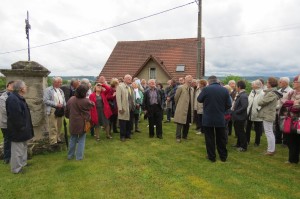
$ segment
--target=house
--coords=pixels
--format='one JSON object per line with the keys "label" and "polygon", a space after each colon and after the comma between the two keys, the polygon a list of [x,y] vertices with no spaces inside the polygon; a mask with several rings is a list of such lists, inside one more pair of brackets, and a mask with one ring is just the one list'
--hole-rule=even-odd
{"label": "house", "polygon": [[[116,78],[123,77],[125,74],[129,74],[133,77],[137,77],[140,79],[155,79],[162,83],[166,83],[168,79],[175,78],[177,81],[180,77],[184,77],[189,74],[196,78],[197,64],[197,38],[188,38],[184,39],[169,39],[159,40],[137,41],[121,41],[117,43],[113,51],[107,61],[100,74],[101,75],[105,76],[108,81],[115,76]],[[205,68],[204,63],[205,47],[204,38],[202,38],[202,52],[201,75],[203,77]]]}

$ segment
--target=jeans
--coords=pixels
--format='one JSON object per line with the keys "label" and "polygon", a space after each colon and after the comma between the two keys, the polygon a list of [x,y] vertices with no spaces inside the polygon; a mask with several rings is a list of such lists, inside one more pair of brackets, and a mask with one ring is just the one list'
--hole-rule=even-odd
{"label": "jeans", "polygon": [[78,143],[76,154],[76,160],[82,160],[84,155],[85,141],[86,137],[86,133],[82,133],[84,134],[71,134],[70,139],[69,149],[68,154],[68,158],[69,160],[73,158],[75,154],[76,144]]}
{"label": "jeans", "polygon": [[263,121],[263,124],[265,132],[267,139],[268,147],[267,151],[270,152],[275,152],[275,136],[273,132],[273,122]]}

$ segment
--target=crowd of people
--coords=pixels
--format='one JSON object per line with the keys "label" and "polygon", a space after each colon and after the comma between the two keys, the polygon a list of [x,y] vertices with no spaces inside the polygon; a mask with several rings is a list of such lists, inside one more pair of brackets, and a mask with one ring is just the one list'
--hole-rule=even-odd
{"label": "crowd of people", "polygon": [[[221,161],[226,162],[228,155],[227,148],[228,140],[233,128],[237,139],[235,146],[239,152],[246,152],[250,143],[252,124],[254,125],[255,137],[254,147],[259,147],[261,137],[264,131],[267,139],[267,149],[264,155],[273,156],[276,151],[276,144],[288,145],[289,151],[289,157],[287,163],[299,163],[300,134],[283,134],[280,120],[288,111],[282,111],[287,101],[292,102],[293,112],[294,117],[300,117],[300,74],[293,79],[293,89],[289,85],[289,77],[283,77],[278,80],[273,77],[269,77],[266,83],[260,78],[250,83],[252,88],[250,93],[246,92],[246,82],[242,80],[238,81],[230,80],[227,85],[223,85],[215,76],[210,76],[207,80],[203,79],[197,80],[190,75],[180,78],[178,82],[174,79],[168,80],[165,90],[162,84],[153,79],[149,80],[134,78],[127,74],[122,78],[113,78],[108,82],[104,76],[98,76],[93,86],[88,79],[72,79],[69,85],[62,85],[62,77],[54,77],[52,85],[45,89],[43,99],[48,127],[50,145],[56,146],[65,141],[61,133],[63,120],[68,117],[70,138],[67,158],[80,160],[84,159],[84,153],[86,134],[90,132],[97,142],[100,141],[100,132],[105,132],[106,139],[113,139],[113,133],[119,133],[119,137],[122,142],[132,138],[133,133],[140,133],[139,122],[142,113],[148,121],[148,130],[149,138],[156,137],[163,140],[163,116],[166,111],[166,118],[164,125],[172,121],[176,123],[176,129],[174,136],[179,143],[188,138],[190,125],[195,122],[198,135],[204,134],[205,138],[207,157],[211,162],[216,162],[216,147]],[[0,125],[4,139],[4,162],[11,165],[11,172],[20,174],[27,163],[27,143],[34,135],[29,108],[24,98],[27,91],[25,83],[21,80],[8,82],[6,92],[0,96]]]}

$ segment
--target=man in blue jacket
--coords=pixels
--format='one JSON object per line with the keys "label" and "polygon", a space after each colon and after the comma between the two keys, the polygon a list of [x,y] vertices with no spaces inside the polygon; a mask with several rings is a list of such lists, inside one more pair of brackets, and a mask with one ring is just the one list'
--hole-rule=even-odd
{"label": "man in blue jacket", "polygon": [[7,129],[9,134],[10,132],[12,142],[11,143],[11,172],[16,174],[23,172],[23,167],[27,165],[27,141],[31,139],[34,135],[31,117],[30,111],[24,97],[27,91],[27,88],[24,82],[20,80],[16,80],[13,86],[13,92],[9,96],[6,101],[7,121]]}
{"label": "man in blue jacket", "polygon": [[216,160],[215,146],[217,145],[217,148],[221,161],[225,162],[227,159],[228,153],[227,155],[226,142],[225,123],[225,119],[224,117],[225,111],[231,108],[231,100],[227,89],[223,87],[219,84],[216,76],[210,76],[208,79],[209,86],[205,87],[200,94],[197,99],[199,103],[203,103],[203,116],[202,120],[203,126],[203,130],[205,134],[206,147],[207,153],[207,157],[211,162],[215,162]]}

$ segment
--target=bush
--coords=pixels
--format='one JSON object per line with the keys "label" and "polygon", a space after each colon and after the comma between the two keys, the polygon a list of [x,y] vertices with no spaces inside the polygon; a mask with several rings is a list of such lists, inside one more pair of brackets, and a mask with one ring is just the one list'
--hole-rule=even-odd
{"label": "bush", "polygon": [[0,77],[0,91],[5,90],[6,86],[6,78],[4,77]]}
{"label": "bush", "polygon": [[225,84],[223,85],[229,84],[227,83],[231,80],[235,80],[235,82],[238,82],[240,80],[244,80],[246,84],[246,92],[249,93],[250,93],[252,89],[251,86],[251,82],[250,82],[243,78],[239,76],[236,76],[230,75],[228,76],[224,79],[221,81]]}

